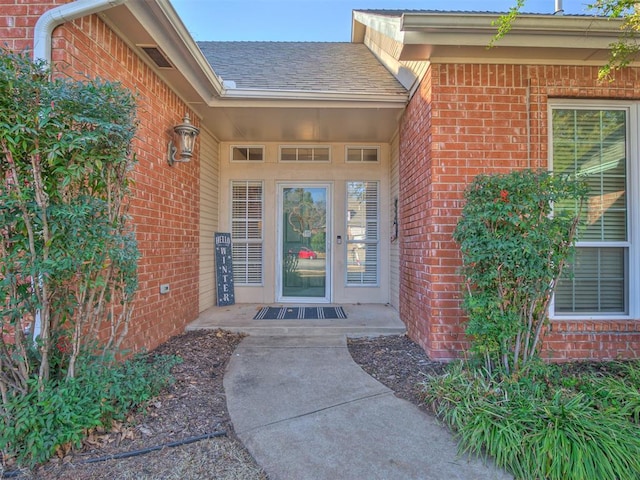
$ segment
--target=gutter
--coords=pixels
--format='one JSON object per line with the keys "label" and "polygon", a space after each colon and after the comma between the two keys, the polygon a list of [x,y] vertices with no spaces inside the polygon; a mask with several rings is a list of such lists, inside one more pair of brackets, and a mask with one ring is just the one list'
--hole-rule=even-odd
{"label": "gutter", "polygon": [[[513,25],[509,35],[520,34],[538,34],[542,35],[557,34],[569,36],[574,35],[582,37],[586,35],[601,36],[612,36],[617,34],[621,21],[598,16],[531,14],[519,14]],[[432,33],[446,30],[466,33],[471,32],[485,32],[495,34],[496,26],[492,23],[499,17],[500,13],[478,13],[458,12],[431,14],[414,13],[410,12],[402,14],[400,29],[405,32],[428,32]]]}
{"label": "gutter", "polygon": [[221,99],[243,99],[288,100],[312,101],[316,100],[329,101],[368,102],[398,103],[403,105],[407,103],[407,94],[388,94],[390,95],[350,92],[328,91],[309,91],[287,90],[252,89],[242,88],[231,88],[227,85],[225,89],[221,94]]}
{"label": "gutter", "polygon": [[38,20],[35,26],[33,57],[35,61],[42,60],[49,64],[51,63],[52,45],[52,34],[54,29],[61,24],[117,6],[125,2],[127,0],[77,0],[71,3],[65,4],[45,12]]}

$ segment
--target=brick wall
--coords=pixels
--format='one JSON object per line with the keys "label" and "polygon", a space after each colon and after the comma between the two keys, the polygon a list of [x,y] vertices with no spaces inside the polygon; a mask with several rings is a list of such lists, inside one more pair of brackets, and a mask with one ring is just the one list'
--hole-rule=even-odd
{"label": "brick wall", "polygon": [[31,2],[19,0],[0,0],[0,39],[2,46],[14,51],[21,51],[26,49],[33,50],[33,33],[34,27],[39,17],[48,10],[58,5],[69,3],[69,0],[53,0],[37,2]]}
{"label": "brick wall", "polygon": [[[596,67],[500,65],[443,65],[433,64],[402,118],[400,130],[401,313],[412,338],[421,344],[432,358],[446,360],[459,357],[467,345],[464,336],[464,314],[460,308],[461,279],[456,273],[461,263],[459,249],[451,237],[463,204],[463,191],[477,174],[504,172],[517,168],[546,168],[548,151],[547,103],[549,98],[640,98],[640,69],[628,69],[612,83],[598,83]],[[553,321],[544,357],[556,360],[610,358],[638,356],[640,349],[640,321]]]}
{"label": "brick wall", "polygon": [[[167,164],[166,152],[172,126],[181,122],[184,113],[190,113],[193,123],[197,125],[197,118],[171,89],[112,31],[95,14],[58,27],[53,34],[53,62],[62,74],[79,77],[86,76],[118,81],[136,93],[138,106],[137,115],[139,125],[133,149],[137,158],[137,164],[132,175],[135,182],[130,209],[142,257],[139,264],[139,287],[134,314],[124,348],[138,350],[142,348],[151,349],[174,335],[182,332],[186,323],[196,318],[198,313],[199,205],[199,166],[197,145],[193,162],[172,167]],[[14,49],[32,48],[33,28],[40,14],[48,8],[0,0],[0,25],[9,28],[8,45]],[[159,285],[170,283],[170,293],[160,296]],[[46,5],[66,3],[60,0]]]}

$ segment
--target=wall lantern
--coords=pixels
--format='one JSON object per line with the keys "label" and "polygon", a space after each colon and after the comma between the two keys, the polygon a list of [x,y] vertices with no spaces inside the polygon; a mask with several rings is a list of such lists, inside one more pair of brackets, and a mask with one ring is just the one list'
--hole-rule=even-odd
{"label": "wall lantern", "polygon": [[[200,130],[191,124],[188,113],[183,117],[183,123],[177,125],[172,128],[175,134],[176,144],[174,144],[173,140],[170,140],[168,147],[168,162],[170,166],[177,162],[185,163],[190,161],[192,156],[196,138],[199,134]],[[177,153],[180,158],[175,158]]]}

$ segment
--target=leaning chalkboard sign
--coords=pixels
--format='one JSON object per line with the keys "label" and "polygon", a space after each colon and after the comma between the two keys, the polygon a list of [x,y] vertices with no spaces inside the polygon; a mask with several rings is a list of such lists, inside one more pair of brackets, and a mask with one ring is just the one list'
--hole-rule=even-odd
{"label": "leaning chalkboard sign", "polygon": [[217,290],[217,306],[233,305],[235,302],[233,277],[231,233],[221,233],[217,232],[214,234],[215,242],[216,278]]}

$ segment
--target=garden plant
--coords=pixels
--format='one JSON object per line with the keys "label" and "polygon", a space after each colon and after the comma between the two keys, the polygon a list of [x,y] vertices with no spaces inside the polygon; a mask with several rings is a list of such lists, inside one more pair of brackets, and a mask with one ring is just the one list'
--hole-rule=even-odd
{"label": "garden plant", "polygon": [[441,419],[458,433],[462,450],[492,457],[498,465],[511,471],[519,480],[616,480],[640,478],[640,440],[638,420],[640,409],[640,362],[602,364],[595,366],[545,364],[540,355],[548,320],[548,309],[555,286],[572,254],[586,191],[579,178],[525,170],[503,174],[477,177],[467,190],[465,206],[453,237],[461,246],[464,280],[463,305],[468,316],[467,331],[471,344],[470,356],[466,361],[452,364],[444,375],[431,377],[423,385],[424,399]]}
{"label": "garden plant", "polygon": [[[135,162],[131,146],[136,131],[135,98],[119,84],[92,79],[73,80],[59,73],[54,76],[42,64],[34,63],[25,55],[2,50],[0,57],[0,303],[1,312],[0,359],[0,447],[4,461],[13,458],[30,465],[47,459],[62,443],[77,443],[87,429],[107,424],[154,391],[153,366],[137,358],[124,364],[116,363],[131,317],[137,284],[137,263],[139,255],[134,234],[128,223],[129,176]],[[158,379],[167,379],[161,372]]]}
{"label": "garden plant", "polygon": [[[543,171],[520,170],[505,174],[479,175],[466,190],[466,203],[453,236],[460,245],[463,265],[461,272],[464,277],[464,308],[468,314],[467,333],[472,338],[472,350],[484,358],[484,366],[490,374],[498,365],[506,375],[519,370],[537,357],[545,330],[549,304],[556,284],[573,252],[574,242],[586,189],[581,181]],[[576,206],[572,208],[552,209],[554,204]]]}

